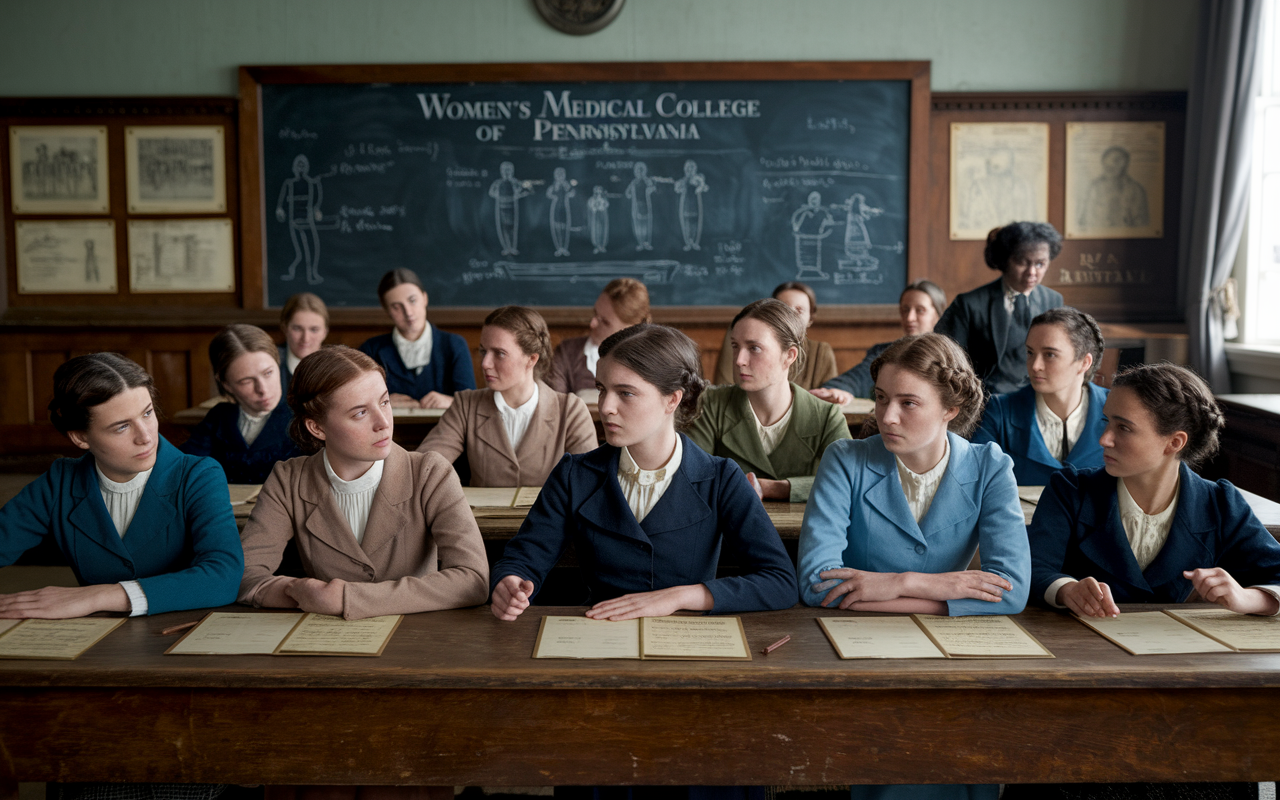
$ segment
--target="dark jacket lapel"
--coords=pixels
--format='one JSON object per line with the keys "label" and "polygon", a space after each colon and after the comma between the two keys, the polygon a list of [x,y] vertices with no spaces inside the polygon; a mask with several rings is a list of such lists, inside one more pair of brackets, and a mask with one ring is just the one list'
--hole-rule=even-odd
{"label": "dark jacket lapel", "polygon": [[[142,552],[154,539],[164,540],[171,526],[185,527],[176,502],[182,476],[178,466],[181,452],[161,437],[154,468],[140,497],[138,506],[123,540],[126,549],[133,553]],[[184,529],[175,537],[185,538]]]}
{"label": "dark jacket lapel", "polygon": [[67,519],[82,535],[83,541],[90,542],[114,554],[123,560],[132,561],[131,555],[123,543],[102,499],[93,455],[87,455],[79,460],[72,483],[73,507]]}
{"label": "dark jacket lapel", "polygon": [[1101,470],[1088,502],[1082,506],[1079,518],[1082,530],[1079,548],[1082,555],[1090,560],[1100,571],[1117,577],[1132,589],[1131,594],[1150,593],[1151,589],[1143,575],[1124,532],[1118,505],[1118,480]]}
{"label": "dark jacket lapel", "polygon": [[1180,476],[1179,493],[1169,533],[1164,545],[1144,572],[1145,580],[1159,596],[1182,602],[1189,596],[1194,588],[1192,582],[1181,575],[1183,570],[1214,565],[1216,558],[1209,545],[1218,523],[1208,510],[1213,507],[1206,483],[1196,478],[1184,462],[1179,468]]}
{"label": "dark jacket lapel", "polygon": [[1009,423],[1011,431],[1010,439],[1011,451],[1017,453],[1024,453],[1028,459],[1055,469],[1061,468],[1062,464],[1051,455],[1046,445],[1037,420],[1036,395],[1032,387],[1028,386],[1011,393],[1009,402],[1010,416]]}
{"label": "dark jacket lapel", "polygon": [[1103,410],[1108,394],[1108,390],[1091,382],[1084,385],[1089,397],[1089,406],[1086,413],[1086,421],[1081,435],[1072,448],[1065,462],[1084,468],[1094,467],[1102,462],[1101,447],[1098,440],[1102,425]]}
{"label": "dark jacket lapel", "polygon": [[679,433],[682,441],[682,456],[680,465],[663,495],[654,506],[641,524],[641,528],[651,536],[696,525],[713,513],[693,484],[714,479],[714,468],[710,457],[688,438]]}
{"label": "dark jacket lapel", "polygon": [[[1007,339],[1009,334],[1010,322],[1009,315],[1004,306],[1004,288],[1003,279],[1001,278],[987,285],[988,297],[988,305],[987,312],[989,323],[991,327],[991,335],[994,346],[995,360],[991,367],[992,372],[999,368],[1000,355],[1006,351]],[[986,375],[979,375],[979,378],[986,379]]]}
{"label": "dark jacket lapel", "polygon": [[605,445],[592,452],[580,462],[595,476],[595,487],[582,487],[588,495],[576,511],[583,519],[601,530],[648,543],[648,536],[638,523],[625,500],[617,478],[620,453],[620,448]]}

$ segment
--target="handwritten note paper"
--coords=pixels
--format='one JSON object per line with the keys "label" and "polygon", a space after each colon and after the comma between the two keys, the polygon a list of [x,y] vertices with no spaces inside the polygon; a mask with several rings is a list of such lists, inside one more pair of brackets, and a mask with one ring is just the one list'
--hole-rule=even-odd
{"label": "handwritten note paper", "polygon": [[933,643],[915,621],[904,616],[866,617],[820,617],[817,621],[841,659],[897,659],[942,658],[946,657]]}
{"label": "handwritten note paper", "polygon": [[1200,633],[1237,651],[1246,652],[1280,652],[1280,618],[1238,614],[1225,609],[1167,609],[1166,614],[1176,618]]}
{"label": "handwritten note paper", "polygon": [[639,620],[618,621],[596,620],[585,617],[549,616],[542,619],[533,658],[564,659],[640,659]]}
{"label": "handwritten note paper", "polygon": [[0,658],[25,659],[74,660],[116,628],[126,621],[122,618],[94,618],[57,620],[29,619],[11,627],[0,636]]}
{"label": "handwritten note paper", "polygon": [[641,651],[643,659],[734,660],[751,660],[740,618],[736,617],[698,617],[674,616],[643,618],[641,628]]}
{"label": "handwritten note paper", "polygon": [[379,655],[402,620],[402,615],[382,616],[350,621],[334,616],[311,613],[306,615],[287,637],[276,652],[282,655],[346,655],[375,656]]}
{"label": "handwritten note paper", "polygon": [[1230,648],[1203,635],[1162,612],[1126,612],[1115,618],[1099,618],[1077,617],[1081,622],[1112,642],[1134,655],[1178,654],[1216,652],[1229,652]]}
{"label": "handwritten note paper", "polygon": [[166,654],[187,655],[272,655],[288,635],[303,617],[303,613],[248,613],[212,612],[168,650]]}
{"label": "handwritten note paper", "polygon": [[949,617],[926,615],[912,615],[933,642],[950,658],[1053,658],[1054,656],[1012,619],[1006,616],[973,616]]}

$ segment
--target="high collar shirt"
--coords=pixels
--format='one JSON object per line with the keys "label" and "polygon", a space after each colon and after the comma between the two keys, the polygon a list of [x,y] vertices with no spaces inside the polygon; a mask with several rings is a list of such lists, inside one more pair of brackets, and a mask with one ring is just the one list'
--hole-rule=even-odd
{"label": "high collar shirt", "polygon": [[342,480],[333,470],[325,450],[323,458],[324,467],[337,504],[348,523],[358,545],[362,541],[372,502],[382,478],[384,462],[380,460],[375,462],[363,475],[351,481]]}
{"label": "high collar shirt", "polygon": [[536,411],[539,397],[539,389],[535,382],[532,394],[526,402],[516,407],[508,405],[501,392],[493,392],[493,398],[513,452],[517,450],[529,426],[531,419]]}
{"label": "high collar shirt", "polygon": [[641,522],[655,506],[670,485],[681,463],[683,449],[681,437],[677,436],[673,454],[664,466],[656,470],[644,470],[638,467],[626,447],[622,448],[619,459],[618,480],[624,496],[637,521]]}
{"label": "high collar shirt", "polygon": [[420,374],[423,368],[430,363],[433,342],[432,327],[429,323],[424,325],[423,334],[415,341],[411,341],[402,336],[397,328],[393,328],[392,339],[399,355],[405,366],[416,374]]}
{"label": "high collar shirt", "polygon": [[[1071,450],[1079,439],[1087,421],[1089,394],[1087,387],[1082,391],[1080,401],[1075,409],[1063,420],[1050,410],[1042,395],[1036,393],[1036,421],[1048,451],[1057,460],[1064,463]],[[1063,449],[1063,435],[1064,425],[1066,432],[1066,450]]]}
{"label": "high collar shirt", "polygon": [[948,441],[943,456],[938,464],[925,473],[918,474],[909,469],[896,455],[895,459],[898,473],[903,491],[912,514],[918,524],[928,511],[949,463],[950,450]]}

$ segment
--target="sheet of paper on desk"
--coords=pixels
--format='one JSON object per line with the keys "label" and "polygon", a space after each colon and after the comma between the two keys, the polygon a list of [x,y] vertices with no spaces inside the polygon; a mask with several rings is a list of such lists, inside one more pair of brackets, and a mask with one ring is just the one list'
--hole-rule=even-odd
{"label": "sheet of paper on desk", "polygon": [[1045,487],[1043,486],[1018,486],[1019,499],[1032,505],[1037,505]]}
{"label": "sheet of paper on desk", "polygon": [[256,499],[262,488],[261,484],[229,484],[228,487],[232,506],[250,504],[256,501]]}
{"label": "sheet of paper on desk", "polygon": [[405,417],[420,418],[424,420],[432,419],[439,420],[443,415],[445,409],[435,408],[405,407],[398,407],[393,409],[393,417]]}
{"label": "sheet of paper on desk", "polygon": [[818,617],[818,622],[841,659],[901,659],[942,658],[946,657],[928,637],[916,622],[907,616],[859,617],[841,616],[837,617]]}
{"label": "sheet of paper on desk", "polygon": [[276,653],[283,655],[345,655],[376,656],[380,654],[403,619],[403,615],[389,615],[349,621],[337,616],[308,613],[278,647]]}
{"label": "sheet of paper on desk", "polygon": [[29,619],[10,628],[0,636],[0,658],[31,659],[74,660],[116,628],[125,623],[125,618],[92,618],[57,620]]}
{"label": "sheet of paper on desk", "polygon": [[1280,652],[1280,618],[1239,614],[1220,608],[1200,609],[1168,609],[1164,613],[1176,618],[1203,634],[1237,651],[1246,652]]}
{"label": "sheet of paper on desk", "polygon": [[926,615],[912,615],[926,632],[931,640],[950,658],[1054,658],[1052,654],[1010,617],[998,615],[949,617]]}
{"label": "sheet of paper on desk", "polygon": [[281,613],[257,613],[211,612],[194,628],[167,650],[165,654],[186,655],[270,655],[274,653],[286,637],[305,615],[299,612]]}
{"label": "sheet of paper on desk", "polygon": [[531,507],[536,501],[541,491],[541,487],[533,486],[524,486],[517,489],[512,505],[515,508],[524,508]]}
{"label": "sheet of paper on desk", "polygon": [[1230,648],[1203,635],[1160,611],[1146,612],[1125,612],[1114,618],[1097,618],[1075,617],[1081,622],[1133,655],[1181,654],[1215,652],[1230,652]]}
{"label": "sheet of paper on desk", "polygon": [[2,635],[11,628],[14,627],[23,621],[19,619],[0,619],[0,635]]}
{"label": "sheet of paper on desk", "polygon": [[464,487],[463,491],[469,505],[473,508],[510,508],[517,491],[515,487]]}
{"label": "sheet of paper on desk", "polygon": [[552,659],[640,659],[639,620],[611,621],[569,616],[548,616],[542,618],[533,657]]}
{"label": "sheet of paper on desk", "polygon": [[641,655],[642,659],[679,660],[751,660],[752,656],[747,646],[740,617],[670,616],[668,617],[643,617],[641,627]]}

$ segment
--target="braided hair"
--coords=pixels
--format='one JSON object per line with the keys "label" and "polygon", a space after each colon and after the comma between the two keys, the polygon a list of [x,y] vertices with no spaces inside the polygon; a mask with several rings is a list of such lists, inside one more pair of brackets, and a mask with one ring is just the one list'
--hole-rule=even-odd
{"label": "braided hair", "polygon": [[950,338],[933,332],[899,338],[873,361],[869,370],[874,382],[884,366],[892,364],[911,371],[935,387],[943,408],[958,408],[958,414],[947,424],[950,431],[967,437],[981,419],[984,403],[983,385],[973,370],[965,351]]}
{"label": "braided hair", "polygon": [[1193,467],[1214,456],[1219,448],[1219,434],[1225,425],[1224,416],[1210,389],[1200,377],[1190,369],[1167,362],[1136,365],[1118,374],[1113,383],[1113,390],[1123,388],[1132,391],[1151,414],[1157,431],[1163,437],[1181,430],[1187,434],[1187,442],[1178,455],[1179,459]]}
{"label": "braided hair", "polygon": [[1100,326],[1091,316],[1072,307],[1065,306],[1048,310],[1033,319],[1029,328],[1034,328],[1039,325],[1057,325],[1063,330],[1071,342],[1074,353],[1074,360],[1079,361],[1087,354],[1092,354],[1093,363],[1083,376],[1083,382],[1089,383],[1100,367],[1105,346],[1105,341]]}
{"label": "braided hair", "polygon": [[665,396],[670,396],[678,390],[684,392],[675,413],[675,426],[677,430],[685,430],[699,415],[698,400],[709,384],[701,375],[699,348],[687,335],[671,327],[648,323],[642,323],[618,331],[606,338],[599,348],[599,359],[610,358],[634,372]]}

